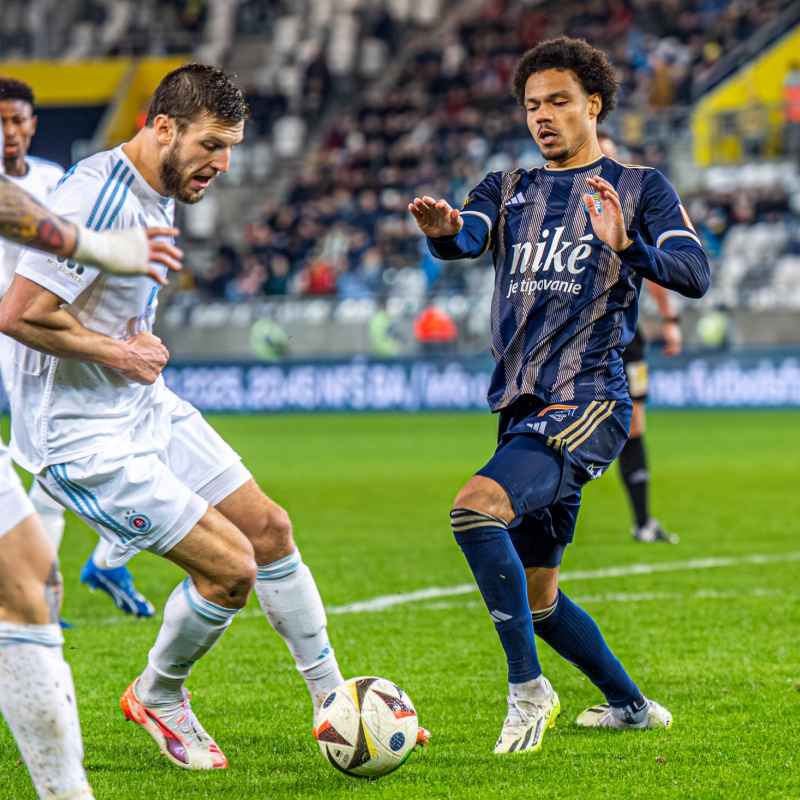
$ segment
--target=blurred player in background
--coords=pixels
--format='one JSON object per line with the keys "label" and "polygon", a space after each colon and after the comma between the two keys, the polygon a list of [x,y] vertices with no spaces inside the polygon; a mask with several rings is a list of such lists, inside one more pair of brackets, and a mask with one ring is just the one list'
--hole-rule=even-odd
{"label": "blurred player in background", "polygon": [[[158,284],[100,275],[76,262],[65,265],[29,251],[20,258],[14,280],[3,301],[2,330],[17,340],[15,381],[12,393],[12,447],[16,461],[35,474],[48,493],[81,517],[112,544],[108,563],[118,567],[143,549],[164,556],[189,573],[167,600],[163,623],[143,673],[128,686],[120,700],[125,715],[149,733],[172,763],[187,770],[227,768],[227,759],[194,715],[184,683],[193,665],[220,639],[254,588],[265,615],[286,642],[311,694],[315,712],[342,677],[327,635],[325,613],[317,587],[294,542],[288,514],[262,492],[239,457],[197,411],[166,388],[161,373],[169,358],[166,349],[152,331],[157,305]],[[130,142],[80,162],[68,172],[50,200],[53,210],[96,230],[149,224],[172,225],[175,202],[198,203],[219,173],[227,171],[233,147],[241,142],[248,110],[240,90],[216,67],[191,63],[169,73],[156,89],[145,126]]]}
{"label": "blurred player in background", "polygon": [[[650,516],[649,501],[649,475],[647,455],[644,442],[645,424],[645,407],[649,385],[649,376],[646,358],[646,341],[641,331],[641,326],[637,325],[632,339],[623,351],[622,360],[632,404],[631,422],[628,438],[618,458],[621,475],[629,497],[634,517],[633,536],[639,542],[649,543],[664,541],[675,544],[679,541],[678,536],[664,530],[656,519]],[[678,316],[668,289],[645,279],[643,283],[655,302],[663,321],[662,333],[664,341],[662,354],[669,357],[679,355],[682,345],[682,338]],[[617,146],[612,136],[604,131],[599,131],[598,141],[603,154],[612,159],[617,160]]]}
{"label": "blurred player in background", "polygon": [[593,619],[558,588],[558,573],[565,548],[573,539],[583,485],[601,475],[622,451],[632,413],[620,354],[634,333],[643,277],[692,297],[701,297],[709,287],[709,264],[671,185],[657,170],[623,166],[602,155],[595,130],[614,108],[619,82],[605,54],[579,39],[561,38],[541,43],[518,61],[513,80],[514,96],[527,112],[528,127],[547,162],[545,168],[491,173],[469,195],[460,213],[443,200],[416,198],[409,208],[435,256],[444,259],[474,258],[491,249],[497,271],[492,309],[492,345],[497,364],[489,386],[489,406],[499,414],[499,442],[494,456],[458,493],[451,516],[452,529],[472,571],[506,653],[509,685],[508,713],[495,748],[496,754],[540,749],[543,735],[560,711],[559,700],[539,665],[534,633],[587,676],[605,696],[606,702],[586,710],[576,719],[580,726],[617,728],[670,728],[672,715],[641,692],[609,648]]}
{"label": "blurred player in background", "polygon": [[[63,638],[58,622],[60,613],[62,585],[57,556],[11,462],[7,449],[0,439],[0,712],[9,726],[31,776],[38,796],[44,800],[88,800],[94,797],[82,765],[83,748],[71,670],[62,655]],[[76,228],[75,224],[54,215],[3,176],[0,162],[0,238],[0,250],[12,242],[56,255],[64,263],[70,258],[121,274],[136,275],[147,274],[163,282],[163,274],[150,262],[156,262],[177,270],[181,251],[164,241],[153,241],[151,237],[177,235],[175,229],[127,230],[100,234]],[[3,147],[3,132],[0,126],[0,151]]]}
{"label": "blurred player in background", "polygon": [[[65,172],[58,164],[28,155],[31,141],[37,130],[37,118],[34,114],[34,94],[31,86],[17,79],[0,77],[0,109],[5,141],[3,159],[6,177],[44,205]],[[111,596],[118,608],[141,617],[150,617],[155,613],[152,604],[135,589],[132,576],[126,566],[109,569],[106,560],[109,546],[101,537],[94,552],[82,569],[80,579],[92,589],[100,589]],[[54,549],[58,552],[64,532],[64,508],[44,492],[39,483],[34,480],[30,492],[30,497]],[[11,284],[19,255],[23,248],[10,242],[5,242],[0,267],[0,299]],[[0,335],[0,371],[6,391],[10,395],[13,372],[12,355],[14,346]]]}

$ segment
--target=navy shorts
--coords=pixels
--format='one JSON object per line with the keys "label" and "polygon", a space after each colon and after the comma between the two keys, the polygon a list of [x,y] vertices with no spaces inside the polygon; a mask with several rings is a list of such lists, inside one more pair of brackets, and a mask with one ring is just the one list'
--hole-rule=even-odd
{"label": "navy shorts", "polygon": [[476,474],[492,479],[504,488],[517,515],[509,526],[510,536],[524,566],[553,568],[560,565],[566,545],[572,542],[580,504],[581,489],[588,482],[600,477],[619,454],[627,439],[632,405],[629,399],[598,401],[568,404],[546,404],[531,395],[525,395],[500,412],[498,442],[494,457]]}

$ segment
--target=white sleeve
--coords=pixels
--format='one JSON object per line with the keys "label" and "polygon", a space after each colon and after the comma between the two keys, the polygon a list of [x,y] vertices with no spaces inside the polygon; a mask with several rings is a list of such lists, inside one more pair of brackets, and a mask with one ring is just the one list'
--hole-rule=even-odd
{"label": "white sleeve", "polygon": [[[26,248],[20,256],[16,269],[16,273],[40,285],[71,305],[101,272],[97,268],[86,266],[40,251]],[[56,214],[82,227],[86,226],[105,184],[105,180],[93,172],[77,170],[58,186],[47,202],[47,207]]]}

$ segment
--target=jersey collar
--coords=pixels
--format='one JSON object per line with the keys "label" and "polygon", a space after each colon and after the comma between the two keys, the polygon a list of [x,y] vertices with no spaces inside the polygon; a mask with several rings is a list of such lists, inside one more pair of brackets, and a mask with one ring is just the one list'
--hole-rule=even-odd
{"label": "jersey collar", "polygon": [[581,171],[598,164],[601,161],[607,157],[601,154],[599,157],[589,162],[568,168],[550,168],[545,165],[543,169],[549,172],[553,173],[570,174]]}

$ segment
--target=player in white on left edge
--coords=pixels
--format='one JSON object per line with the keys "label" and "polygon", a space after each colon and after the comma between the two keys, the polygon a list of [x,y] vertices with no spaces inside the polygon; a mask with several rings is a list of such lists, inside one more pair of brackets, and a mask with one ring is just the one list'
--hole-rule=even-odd
{"label": "player in white on left edge", "polygon": [[[34,114],[34,93],[31,85],[14,78],[0,77],[0,117],[2,121],[5,141],[3,159],[6,177],[44,205],[65,173],[63,168],[56,163],[27,155],[31,141],[37,129],[37,118]],[[135,588],[132,576],[126,566],[109,569],[106,559],[110,545],[101,538],[81,572],[81,582],[107,593],[122,611],[141,617],[150,617],[155,613],[152,604]],[[30,497],[54,549],[58,552],[64,532],[64,508],[45,493],[35,480],[31,486]],[[22,246],[6,240],[0,248],[0,299],[11,284]],[[13,343],[0,334],[0,372],[7,394],[11,393]]]}
{"label": "player in white on left edge", "polygon": [[[61,582],[56,554],[13,466],[5,445],[0,438],[0,712],[10,728],[41,800],[90,800],[94,797],[82,765],[83,749],[71,671],[62,654],[63,637],[58,624],[61,602]],[[98,233],[83,229],[51,213],[45,207],[2,175],[4,162],[0,158],[0,252],[8,241],[55,255],[61,261],[73,258],[114,274],[145,275],[162,284],[166,281],[160,265],[179,270],[181,250],[157,237],[177,236],[175,228],[133,229]],[[0,125],[0,153],[3,149],[3,129]]]}
{"label": "player in white on left edge", "polygon": [[[172,763],[187,770],[227,768],[227,758],[195,717],[184,683],[193,665],[219,640],[254,589],[269,621],[284,639],[308,687],[315,711],[343,678],[328,638],[325,612],[317,587],[295,544],[288,514],[262,492],[235,452],[190,404],[182,401],[166,387],[161,374],[169,355],[153,331],[158,285],[100,274],[73,261],[66,264],[28,251],[20,260],[13,283],[2,302],[0,329],[17,340],[12,407],[12,451],[19,464],[34,473],[45,489],[113,544],[108,563],[118,567],[143,549],[166,557],[189,573],[167,600],[163,624],[142,674],[127,687],[120,702],[126,716],[149,733]],[[172,223],[175,201],[197,203],[219,173],[227,171],[233,147],[241,141],[248,110],[241,92],[218,68],[190,63],[167,74],[156,89],[145,126],[129,143],[79,162],[57,189],[50,203],[54,211],[97,230]]]}

